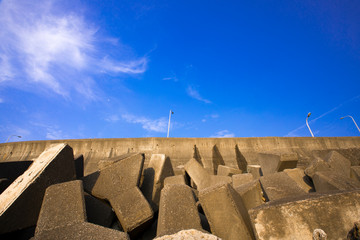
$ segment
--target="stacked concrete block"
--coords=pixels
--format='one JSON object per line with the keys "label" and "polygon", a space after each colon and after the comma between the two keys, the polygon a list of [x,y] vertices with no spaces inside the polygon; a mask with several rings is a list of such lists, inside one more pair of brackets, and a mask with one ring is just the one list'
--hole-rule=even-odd
{"label": "stacked concrete block", "polygon": [[278,172],[273,174],[261,177],[260,180],[261,185],[264,191],[266,198],[271,201],[289,197],[305,195],[307,192],[303,189],[291,178],[284,172]]}
{"label": "stacked concrete block", "polygon": [[194,229],[191,229],[187,230],[183,230],[171,235],[167,235],[155,238],[154,240],[171,240],[190,239],[195,240],[199,239],[204,240],[221,240],[221,239],[214,235],[206,233]]}
{"label": "stacked concrete block", "polygon": [[98,162],[98,169],[101,170],[108,167],[113,164],[120,161],[127,159],[129,160],[132,159],[140,159],[144,158],[143,154],[141,153],[129,153],[125,154],[115,157],[108,158],[102,159]]}
{"label": "stacked concrete block", "polygon": [[151,205],[155,212],[156,210],[157,212],[160,198],[160,192],[164,185],[164,180],[166,177],[173,176],[174,174],[173,168],[169,158],[164,155],[166,154],[152,154],[148,166],[144,171],[144,176],[143,183],[141,187],[141,190],[148,201]]}
{"label": "stacked concrete block", "polygon": [[217,171],[217,175],[220,176],[228,176],[230,177],[235,174],[241,174],[242,172],[242,170],[226,166],[222,165],[219,165]]}
{"label": "stacked concrete block", "polygon": [[360,182],[360,166],[352,166],[351,169],[350,176],[351,178]]}
{"label": "stacked concrete block", "polygon": [[74,156],[75,167],[76,177],[77,179],[81,179],[84,175],[84,158],[82,154],[81,154]]}
{"label": "stacked concrete block", "polygon": [[258,160],[261,166],[262,171],[264,176],[277,172],[280,172],[286,169],[296,168],[298,160],[298,155],[296,154],[271,154],[262,153],[258,154]]}
{"label": "stacked concrete block", "polygon": [[351,164],[350,160],[349,160],[342,155],[335,151],[331,151],[326,157],[325,160],[330,166],[333,170],[339,172],[337,173],[341,173],[344,177],[350,177],[350,170]]}
{"label": "stacked concrete block", "polygon": [[330,165],[325,161],[322,159],[318,157],[315,157],[310,164],[304,171],[306,175],[312,178],[315,174],[316,172],[321,171],[330,171],[332,170]]}
{"label": "stacked concrete block", "polygon": [[322,193],[331,191],[342,190],[350,190],[359,189],[360,187],[360,182],[359,182],[348,177],[345,177],[342,173],[338,173],[334,171],[326,171],[324,172],[316,172],[312,179],[315,187],[316,192],[322,192]]}
{"label": "stacked concrete block", "polygon": [[88,222],[92,223],[106,227],[111,227],[112,224],[115,218],[115,214],[109,204],[104,201],[98,199],[85,192],[84,194],[85,202],[87,217]]}
{"label": "stacked concrete block", "polygon": [[263,176],[262,170],[260,165],[247,165],[247,173],[249,173],[253,175],[254,179],[258,179],[262,176]]}
{"label": "stacked concrete block", "polygon": [[297,183],[299,187],[300,187],[307,192],[312,192],[314,191],[312,182],[311,181],[308,176],[306,176],[303,169],[297,168],[293,168],[295,169],[285,169],[284,172],[293,180]]}
{"label": "stacked concrete block", "polygon": [[199,199],[202,207],[209,222],[212,233],[221,238],[230,240],[235,239],[255,239],[246,207],[243,203],[241,198],[237,192],[232,188],[230,184],[225,185],[220,185],[214,186],[200,192]]}
{"label": "stacked concrete block", "polygon": [[360,191],[351,191],[342,193],[322,195],[310,195],[292,202],[277,202],[265,204],[257,208],[249,210],[250,217],[252,222],[255,233],[257,239],[292,239],[297,240],[308,239],[312,239],[314,230],[319,229],[323,230],[327,235],[328,239],[345,239],[352,227],[354,222],[358,221],[360,214]]}
{"label": "stacked concrete block", "polygon": [[166,177],[164,180],[164,186],[169,185],[175,184],[186,185],[186,183],[184,175],[178,175],[174,176]]}
{"label": "stacked concrete block", "polygon": [[75,179],[75,173],[74,160],[72,148],[65,144],[56,144],[49,147],[36,159],[34,161],[28,169],[21,175],[0,195],[0,234],[36,225],[44,194],[47,187],[54,184]]}
{"label": "stacked concrete block", "polygon": [[235,191],[239,194],[246,209],[249,210],[249,209],[257,207],[264,203],[262,190],[260,184],[259,180],[253,180],[253,181],[246,183],[236,187],[234,187]]}
{"label": "stacked concrete block", "polygon": [[128,235],[125,233],[102,227],[87,222],[83,189],[82,183],[79,179],[75,181],[72,181],[53,185],[47,188],[42,205],[38,220],[34,239],[86,239],[90,238],[95,239],[128,239]]}
{"label": "stacked concrete block", "polygon": [[178,185],[166,185],[161,192],[161,197],[160,201],[159,214],[157,229],[157,236],[169,235],[174,234],[181,230],[192,229],[202,230],[200,218],[198,213],[194,196],[191,188],[185,185]]}
{"label": "stacked concrete block", "polygon": [[207,172],[195,159],[191,159],[186,163],[184,167],[191,179],[195,183],[198,190],[201,190],[214,185],[221,183],[225,184],[230,183],[232,182],[232,178],[227,176],[222,176],[212,175]]}
{"label": "stacked concrete block", "polygon": [[241,185],[245,184],[254,180],[254,176],[250,173],[245,173],[243,174],[238,174],[232,175],[232,184],[234,188],[235,188]]}

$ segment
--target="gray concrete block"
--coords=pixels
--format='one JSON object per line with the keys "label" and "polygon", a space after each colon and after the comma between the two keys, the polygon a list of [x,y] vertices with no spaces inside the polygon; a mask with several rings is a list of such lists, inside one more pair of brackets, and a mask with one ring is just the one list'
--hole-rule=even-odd
{"label": "gray concrete block", "polygon": [[164,186],[169,185],[175,184],[179,184],[186,185],[185,179],[184,175],[178,175],[174,176],[166,177],[164,180]]}
{"label": "gray concrete block", "polygon": [[35,235],[34,240],[59,240],[68,239],[75,240],[92,239],[115,240],[130,240],[128,234],[115,230],[107,228],[101,226],[86,222],[81,222],[83,223],[78,223],[64,226],[45,231],[39,232],[41,233]]}
{"label": "gray concrete block", "polygon": [[349,160],[342,155],[336,151],[331,151],[325,158],[325,160],[330,166],[335,171],[342,174],[346,177],[350,177],[350,170],[351,164],[350,160]]}
{"label": "gray concrete block", "polygon": [[48,147],[38,158],[34,160],[33,164],[6,189],[0,196],[0,234],[36,225],[39,214],[44,194],[47,187],[54,184],[75,179],[75,173],[74,160],[72,148],[65,144],[55,144]]}
{"label": "gray concrete block", "polygon": [[217,175],[220,176],[228,176],[230,177],[235,174],[241,174],[242,172],[242,170],[226,166],[222,165],[219,165],[217,171]]}
{"label": "gray concrete block", "polygon": [[166,154],[152,154],[147,168],[144,169],[144,177],[141,189],[145,197],[148,201],[152,207],[154,211],[157,211],[158,209],[160,198],[160,192],[164,185],[164,180],[166,177],[173,176],[174,174],[173,168],[169,158],[164,155]]}
{"label": "gray concrete block", "polygon": [[304,191],[309,192],[315,192],[314,187],[309,177],[305,175],[304,170],[299,168],[296,168],[292,169],[285,169],[284,172],[297,183],[299,187],[301,187]]}
{"label": "gray concrete block", "polygon": [[352,166],[351,168],[351,172],[350,176],[351,178],[360,182],[360,166]]}
{"label": "gray concrete block", "polygon": [[140,232],[149,224],[152,219],[154,214],[152,209],[150,205],[147,201],[138,187],[134,187],[120,194],[110,198],[110,203],[114,210],[116,215],[119,220],[124,231],[128,233],[132,236],[136,236]]}
{"label": "gray concrete block", "polygon": [[261,166],[262,171],[264,176],[277,172],[280,172],[286,169],[296,168],[298,160],[298,156],[296,153],[292,154],[275,154],[259,153],[258,156],[258,160]]}
{"label": "gray concrete block", "polygon": [[325,161],[322,159],[318,157],[315,157],[310,164],[304,171],[306,175],[312,178],[316,172],[321,171],[328,171],[332,170],[330,165]]}
{"label": "gray concrete block", "polygon": [[98,162],[98,169],[101,170],[108,167],[113,164],[126,159],[129,161],[132,161],[129,159],[135,159],[136,162],[136,159],[142,159],[144,158],[144,154],[140,153],[128,153],[126,154],[125,154],[115,157],[108,158],[102,159]]}
{"label": "gray concrete block", "polygon": [[96,197],[100,199],[105,199],[110,200],[111,196],[116,196],[126,191],[135,187],[139,186],[140,179],[142,172],[144,161],[143,157],[137,157],[135,158],[127,158],[112,164],[108,167],[101,170],[88,175],[83,178],[84,190]]}
{"label": "gray concrete block", "polygon": [[232,175],[232,184],[234,188],[235,188],[243,184],[253,181],[254,179],[253,175],[250,173],[244,173],[242,174],[238,174]]}
{"label": "gray concrete block", "polygon": [[247,165],[247,172],[253,175],[254,179],[258,179],[262,176],[263,176],[262,170],[260,165]]}
{"label": "gray concrete block", "polygon": [[72,181],[53,185],[48,187],[45,193],[35,232],[36,234],[39,232],[55,228],[60,226],[84,222],[87,220],[86,215],[86,211],[84,201],[84,196],[82,182],[81,180],[75,180],[77,181]]}
{"label": "gray concrete block", "polygon": [[327,235],[329,239],[345,239],[354,222],[358,221],[360,214],[360,191],[354,191],[348,192],[324,195],[310,194],[300,199],[290,202],[285,202],[281,201],[265,204],[259,207],[249,210],[250,216],[257,239],[291,239],[295,240],[312,239],[313,233],[315,229],[322,229]]}
{"label": "gray concrete block", "polygon": [[200,218],[198,213],[194,196],[191,188],[185,185],[166,185],[161,192],[161,197],[160,201],[159,214],[157,229],[157,236],[170,235],[175,233],[181,230],[190,229],[195,229],[202,230]]}
{"label": "gray concrete block", "polygon": [[325,171],[321,172],[316,172],[312,179],[315,187],[316,192],[324,193],[326,192],[340,190],[352,190],[360,188],[360,183],[357,181],[343,175],[343,173],[338,173],[334,171]]}
{"label": "gray concrete block", "polygon": [[246,209],[249,210],[249,209],[257,207],[264,203],[262,190],[260,184],[259,180],[253,180],[253,181],[243,184],[237,187],[234,187],[235,191],[239,194]]}
{"label": "gray concrete block", "polygon": [[178,240],[182,239],[203,240],[221,240],[221,239],[214,235],[207,233],[202,232],[194,229],[189,229],[187,230],[183,230],[171,235],[167,235],[155,238],[154,240]]}
{"label": "gray concrete block", "polygon": [[101,200],[94,197],[87,193],[84,194],[86,208],[87,220],[88,222],[92,223],[106,227],[111,227],[112,224],[115,218],[115,214],[109,204]]}
{"label": "gray concrete block", "polygon": [[210,225],[211,232],[220,238],[229,240],[236,239],[255,239],[253,233],[247,211],[238,193],[229,184],[227,185],[215,186],[202,191],[200,191],[199,200]]}
{"label": "gray concrete block", "polygon": [[284,172],[278,172],[267,176],[264,176],[259,179],[266,198],[271,201],[289,197],[298,196],[303,195],[308,193],[300,187],[297,183]]}

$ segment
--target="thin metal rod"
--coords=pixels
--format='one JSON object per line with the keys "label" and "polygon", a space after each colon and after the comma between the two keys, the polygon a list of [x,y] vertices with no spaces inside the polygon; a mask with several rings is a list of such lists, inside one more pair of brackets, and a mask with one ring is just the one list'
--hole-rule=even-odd
{"label": "thin metal rod", "polygon": [[306,124],[312,136],[313,138],[314,136],[312,132],[308,123],[308,118],[310,117],[311,113],[312,112],[309,112],[306,119]]}
{"label": "thin metal rod", "polygon": [[356,122],[352,116],[348,115],[347,116],[340,118],[342,119],[346,117],[350,117],[353,121],[359,132],[360,132],[360,130]]}
{"label": "thin metal rod", "polygon": [[167,138],[169,138],[170,122],[171,120],[172,110],[170,110],[169,115],[168,128],[167,134]]}
{"label": "thin metal rod", "polygon": [[5,143],[7,143],[10,139],[11,137],[15,136],[19,138],[21,138],[21,136],[15,135],[10,135],[7,139]]}

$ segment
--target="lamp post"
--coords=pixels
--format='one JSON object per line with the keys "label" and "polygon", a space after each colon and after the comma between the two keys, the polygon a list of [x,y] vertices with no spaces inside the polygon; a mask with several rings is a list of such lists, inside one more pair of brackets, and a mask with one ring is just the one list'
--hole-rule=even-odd
{"label": "lamp post", "polygon": [[169,116],[168,129],[167,134],[167,138],[169,138],[170,122],[171,120],[171,115],[175,113],[171,110],[170,111]]}
{"label": "lamp post", "polygon": [[309,112],[306,119],[306,124],[312,136],[313,138],[314,136],[312,132],[308,123],[308,118],[310,117],[311,113],[312,112]]}
{"label": "lamp post", "polygon": [[343,117],[339,118],[342,119],[343,119],[347,117],[350,117],[353,121],[359,132],[360,132],[360,130],[356,122],[352,116],[348,115]]}
{"label": "lamp post", "polygon": [[15,136],[19,138],[22,138],[22,136],[14,135],[10,135],[7,139],[5,143],[7,143],[10,139],[11,137]]}

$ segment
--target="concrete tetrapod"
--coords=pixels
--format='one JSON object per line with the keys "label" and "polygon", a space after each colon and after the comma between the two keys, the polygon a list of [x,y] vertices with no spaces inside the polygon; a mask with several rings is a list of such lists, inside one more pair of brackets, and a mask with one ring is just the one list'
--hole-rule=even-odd
{"label": "concrete tetrapod", "polygon": [[220,176],[228,176],[230,177],[235,174],[241,174],[242,172],[242,170],[226,166],[222,165],[219,165],[217,171],[217,175]]}
{"label": "concrete tetrapod", "polygon": [[53,185],[47,188],[37,224],[34,239],[113,239],[129,239],[127,234],[122,232],[106,228],[86,222],[86,214],[84,196],[82,181],[78,180]]}
{"label": "concrete tetrapod", "polygon": [[298,160],[298,155],[294,153],[292,154],[271,154],[262,153],[258,154],[258,160],[260,163],[262,171],[264,176],[275,173],[276,172],[280,172],[286,169],[296,168]]}
{"label": "concrete tetrapod", "polygon": [[0,196],[0,234],[36,225],[44,194],[47,187],[54,184],[75,179],[75,171],[73,151],[72,148],[65,144],[62,143],[49,146],[38,158],[34,160],[33,164],[6,189]]}
{"label": "concrete tetrapod", "polygon": [[331,191],[342,190],[350,190],[359,189],[360,187],[360,182],[357,181],[348,177],[345,177],[342,173],[338,173],[334,171],[323,171],[325,172],[318,171],[320,172],[316,172],[312,179],[313,180],[316,192],[320,192],[323,193]]}

